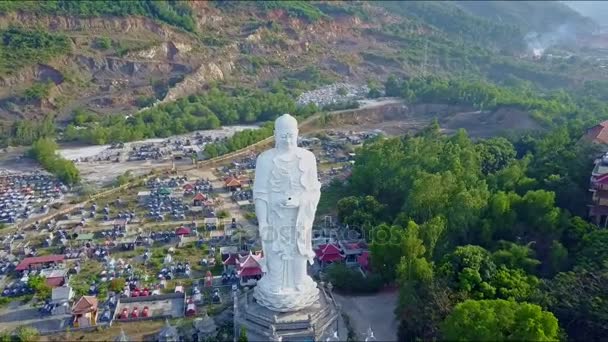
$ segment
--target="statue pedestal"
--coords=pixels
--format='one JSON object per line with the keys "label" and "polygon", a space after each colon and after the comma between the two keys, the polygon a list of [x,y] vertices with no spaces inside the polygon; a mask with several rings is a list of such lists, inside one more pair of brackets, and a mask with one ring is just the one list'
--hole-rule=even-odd
{"label": "statue pedestal", "polygon": [[323,288],[319,288],[319,294],[315,302],[305,308],[290,312],[280,312],[271,310],[259,304],[253,297],[252,290],[240,296],[235,321],[238,327],[236,331],[240,331],[240,327],[245,327],[249,341],[325,341],[326,337],[333,336],[337,328],[339,314],[337,308],[330,295]]}
{"label": "statue pedestal", "polygon": [[273,311],[282,312],[294,312],[309,307],[318,300],[319,294],[319,290],[316,283],[311,279],[309,277],[309,282],[302,285],[300,289],[288,289],[290,290],[279,289],[279,292],[272,292],[276,287],[265,282],[263,277],[255,287],[253,296],[256,302]]}

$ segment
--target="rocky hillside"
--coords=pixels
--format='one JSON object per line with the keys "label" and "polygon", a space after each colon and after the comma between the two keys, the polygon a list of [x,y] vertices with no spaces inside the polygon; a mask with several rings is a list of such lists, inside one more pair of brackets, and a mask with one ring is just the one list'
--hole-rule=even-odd
{"label": "rocky hillside", "polygon": [[[84,109],[103,114],[130,114],[160,102],[168,102],[203,91],[212,81],[228,85],[264,87],[278,81],[296,92],[339,80],[362,82],[385,79],[389,74],[408,75],[473,73],[497,81],[532,80],[548,86],[561,86],[570,82],[568,70],[554,71],[552,66],[541,66],[512,57],[525,54],[524,28],[498,21],[487,13],[505,11],[505,18],[526,15],[526,11],[514,11],[530,5],[517,2],[488,9],[462,2],[453,4],[430,2],[310,2],[304,1],[218,2],[114,1],[54,1],[4,1],[0,6],[0,120],[9,121],[38,118],[53,113],[59,120],[70,119],[76,109]],[[559,25],[560,20],[583,22],[577,13],[559,12],[562,16],[544,15],[548,30]],[[546,3],[545,13],[552,13],[560,4]]]}

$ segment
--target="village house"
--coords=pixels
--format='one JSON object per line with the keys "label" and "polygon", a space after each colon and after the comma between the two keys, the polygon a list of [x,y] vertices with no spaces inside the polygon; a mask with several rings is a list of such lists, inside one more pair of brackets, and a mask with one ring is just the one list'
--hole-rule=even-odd
{"label": "village house", "polygon": [[607,153],[595,161],[595,165],[590,180],[590,188],[589,190],[592,194],[592,203],[590,206],[589,216],[592,222],[599,226],[604,228],[608,226],[608,153]]}
{"label": "village house", "polygon": [[70,314],[71,310],[70,311],[69,303],[72,299],[74,295],[73,289],[69,286],[61,286],[59,287],[52,288],[51,299],[50,305],[51,304],[54,306],[52,310],[52,315],[59,315]]}
{"label": "village house", "polygon": [[72,319],[74,327],[79,328],[94,326],[96,325],[98,308],[98,299],[94,296],[83,296],[72,306]]}
{"label": "village house", "polygon": [[47,255],[49,256],[31,257],[25,258],[16,266],[15,271],[21,271],[35,269],[39,269],[48,268],[52,266],[63,265],[65,259],[65,255]]}

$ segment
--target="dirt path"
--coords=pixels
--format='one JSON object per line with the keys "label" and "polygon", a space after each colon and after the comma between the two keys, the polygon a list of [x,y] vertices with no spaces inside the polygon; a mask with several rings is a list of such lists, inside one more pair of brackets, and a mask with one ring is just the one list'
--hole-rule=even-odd
{"label": "dirt path", "polygon": [[378,341],[397,341],[397,335],[398,323],[395,317],[394,311],[396,307],[398,299],[398,293],[395,289],[387,292],[384,291],[374,295],[366,296],[346,296],[335,294],[335,298],[342,308],[342,312],[346,314],[350,320],[350,324],[356,335],[356,340],[363,341],[366,336],[368,328],[372,329]]}

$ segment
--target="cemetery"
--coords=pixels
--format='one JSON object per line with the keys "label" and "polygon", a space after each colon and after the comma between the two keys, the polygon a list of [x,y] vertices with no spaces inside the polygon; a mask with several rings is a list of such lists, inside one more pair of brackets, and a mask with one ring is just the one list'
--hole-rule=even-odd
{"label": "cemetery", "polygon": [[[39,314],[48,317],[47,324],[40,326],[42,334],[65,328],[59,322],[68,322],[72,329],[109,325],[113,323],[127,324],[184,317],[195,320],[188,331],[179,331],[180,336],[210,336],[227,323],[221,313],[231,306],[233,289],[246,292],[254,288],[264,272],[260,260],[263,255],[257,229],[252,190],[257,154],[251,153],[206,169],[193,169],[171,173],[161,173],[107,198],[98,199],[45,223],[35,222],[3,237],[3,250],[0,256],[0,277],[5,277],[2,296],[14,298],[33,297],[32,304],[40,307]],[[375,136],[375,132],[326,131],[301,138],[298,144],[317,155],[319,180],[325,187],[334,179],[345,179],[354,163],[354,147]],[[351,267],[367,270],[367,246],[359,241],[339,239],[340,226],[320,222],[314,227],[315,275],[334,262],[342,262]],[[42,199],[61,199],[68,190],[48,177],[40,175],[22,179],[12,178],[3,181],[4,190],[9,184],[13,190],[4,192],[3,199],[30,194],[29,188]],[[109,149],[120,158],[156,158],[147,152],[154,151],[163,157],[163,148],[175,150],[192,144],[211,141],[204,135],[187,140],[169,139],[165,142],[133,147],[117,145]],[[41,277],[50,289],[48,298],[41,297],[40,287],[32,287],[28,279]],[[170,325],[163,328],[164,334],[173,334],[175,328]],[[54,315],[67,318],[63,320],[51,320]]]}

